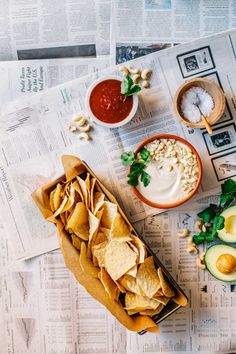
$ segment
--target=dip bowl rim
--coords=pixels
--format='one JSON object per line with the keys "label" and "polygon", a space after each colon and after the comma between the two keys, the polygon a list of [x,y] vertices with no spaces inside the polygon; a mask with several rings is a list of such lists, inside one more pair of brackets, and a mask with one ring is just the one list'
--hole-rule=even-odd
{"label": "dip bowl rim", "polygon": [[104,127],[111,128],[116,128],[121,127],[130,122],[135,115],[137,111],[138,107],[138,95],[135,94],[131,97],[133,97],[133,103],[132,108],[129,114],[126,118],[119,122],[115,123],[107,123],[100,120],[94,115],[90,106],[90,97],[93,90],[98,84],[104,81],[112,79],[115,80],[122,82],[123,78],[117,75],[105,75],[101,77],[92,82],[88,88],[86,94],[86,100],[85,98],[86,106],[87,110],[92,120],[99,125]]}
{"label": "dip bowl rim", "polygon": [[186,145],[195,155],[197,159],[198,166],[199,172],[198,180],[194,189],[185,197],[173,203],[161,204],[151,201],[143,196],[134,185],[131,187],[134,193],[137,197],[139,199],[144,203],[154,208],[163,209],[168,209],[175,208],[183,204],[188,201],[195,195],[197,191],[200,186],[202,179],[202,163],[200,157],[198,153],[192,144],[191,144],[186,140],[176,135],[170,134],[157,134],[155,135],[143,140],[137,147],[134,152],[135,156],[136,156],[141,149],[142,148],[148,143],[155,140],[160,139],[174,139]]}

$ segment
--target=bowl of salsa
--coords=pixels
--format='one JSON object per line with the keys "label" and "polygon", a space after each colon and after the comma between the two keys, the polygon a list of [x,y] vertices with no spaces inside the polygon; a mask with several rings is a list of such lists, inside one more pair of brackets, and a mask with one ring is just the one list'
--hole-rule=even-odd
{"label": "bowl of salsa", "polygon": [[126,96],[121,93],[121,87],[122,79],[117,76],[109,76],[98,79],[88,88],[86,99],[87,109],[91,117],[97,124],[111,128],[120,127],[128,123],[134,116],[137,110],[138,106],[138,99],[137,95],[130,96]]}

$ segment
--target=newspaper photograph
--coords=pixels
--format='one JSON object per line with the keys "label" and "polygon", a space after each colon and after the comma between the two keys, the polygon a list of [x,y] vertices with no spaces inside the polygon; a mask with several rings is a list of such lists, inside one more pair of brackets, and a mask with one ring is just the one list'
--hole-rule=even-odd
{"label": "newspaper photograph", "polygon": [[190,6],[189,0],[144,0],[132,1],[112,0],[112,17],[111,52],[113,63],[119,63],[140,57],[149,53],[190,41],[219,32],[227,30],[236,26],[236,2],[227,0],[212,1],[198,0],[192,1]]}
{"label": "newspaper photograph", "polygon": [[[234,126],[235,100],[235,67],[235,31],[230,31],[223,34],[217,35],[163,51],[158,52],[134,61],[134,65],[142,68],[150,68],[153,72],[150,89],[143,92],[139,99],[139,108],[135,117],[125,128],[113,129],[107,129],[93,124],[92,141],[79,141],[77,137],[70,132],[68,128],[74,115],[86,110],[84,99],[88,87],[96,78],[109,74],[120,74],[117,67],[106,69],[55,87],[48,90],[2,107],[0,133],[2,144],[0,159],[1,187],[0,191],[3,213],[8,221],[9,237],[12,241],[17,259],[28,258],[56,248],[55,237],[52,233],[52,229],[41,220],[30,199],[29,192],[34,190],[38,186],[46,183],[60,175],[60,156],[64,153],[73,153],[85,160],[101,180],[116,196],[119,202],[126,212],[131,221],[135,222],[162,210],[150,208],[135,197],[126,180],[127,169],[121,165],[120,156],[124,151],[133,151],[140,141],[158,132],[173,133],[187,138],[197,149],[205,167],[201,189],[196,198],[215,193],[221,182],[217,174],[217,158],[234,151],[236,145],[232,139],[232,130]],[[212,75],[216,70],[227,98],[228,107],[227,115],[231,111],[232,118],[230,123],[219,121],[213,131],[212,140],[206,139],[204,130],[189,130],[182,125],[175,116],[172,109],[172,99],[175,91],[184,80],[178,58],[190,51],[197,56],[198,48],[209,47],[215,64],[210,70],[201,70],[206,75]],[[226,161],[232,160],[232,153]],[[214,164],[208,162],[214,158]],[[24,193],[26,187],[29,193]],[[41,227],[35,224],[41,222]],[[197,75],[201,74],[197,68]],[[194,76],[195,69],[191,72]]]}
{"label": "newspaper photograph", "polygon": [[40,0],[31,2],[25,1],[26,2],[9,0],[0,3],[0,61],[16,60],[49,59],[63,58],[94,57],[101,55],[106,55],[110,53],[110,8],[111,4],[110,0],[104,0],[54,1],[56,0],[46,1]]}

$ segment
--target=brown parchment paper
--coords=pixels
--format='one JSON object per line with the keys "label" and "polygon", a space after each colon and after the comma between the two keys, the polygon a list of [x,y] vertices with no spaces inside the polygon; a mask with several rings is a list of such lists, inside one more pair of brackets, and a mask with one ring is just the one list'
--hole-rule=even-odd
{"label": "brown parchment paper", "polygon": [[[136,316],[138,317],[129,316],[122,306],[122,304],[110,298],[99,279],[95,278],[82,271],[80,262],[79,251],[74,247],[69,236],[60,220],[53,217],[53,214],[50,209],[50,192],[54,189],[58,182],[64,181],[68,182],[77,176],[87,171],[92,176],[96,178],[99,185],[110,201],[117,204],[119,211],[128,224],[132,227],[134,233],[139,237],[136,231],[131,224],[113,196],[96,177],[89,167],[81,160],[77,157],[69,155],[63,155],[62,159],[65,175],[54,181],[48,184],[43,186],[32,193],[32,196],[35,202],[45,219],[56,224],[58,233],[60,246],[66,265],[74,275],[77,280],[87,291],[90,295],[105,306],[112,314],[122,324],[128,329],[132,331],[139,332],[144,330],[152,332],[159,332],[159,328],[155,322],[148,316]],[[176,296],[173,300],[179,305],[184,306],[187,304],[187,298],[181,291],[177,284],[174,285]],[[162,267],[165,274],[170,280],[170,276],[164,267]],[[148,246],[145,244],[150,253],[152,253]],[[173,280],[171,277],[171,283],[173,287]],[[158,263],[158,266],[163,266]]]}

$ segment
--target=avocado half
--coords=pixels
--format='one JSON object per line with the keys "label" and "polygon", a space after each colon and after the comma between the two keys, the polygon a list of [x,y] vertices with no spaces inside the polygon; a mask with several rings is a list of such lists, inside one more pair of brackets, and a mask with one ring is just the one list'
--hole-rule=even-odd
{"label": "avocado half", "polygon": [[223,216],[225,220],[224,224],[224,228],[222,230],[218,230],[218,237],[223,241],[229,243],[235,243],[236,241],[236,206],[233,206],[229,208],[224,210],[221,214],[221,216]]}
{"label": "avocado half", "polygon": [[[207,269],[213,276],[219,280],[226,282],[231,282],[236,281],[236,247],[231,246],[222,244],[216,244],[218,245],[214,245],[207,249],[204,260]],[[235,265],[234,269],[231,273],[225,274],[220,271],[217,267],[217,261],[221,255],[230,255],[234,257],[235,257]]]}

